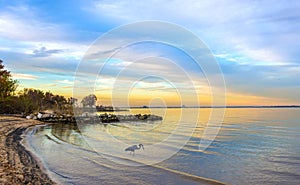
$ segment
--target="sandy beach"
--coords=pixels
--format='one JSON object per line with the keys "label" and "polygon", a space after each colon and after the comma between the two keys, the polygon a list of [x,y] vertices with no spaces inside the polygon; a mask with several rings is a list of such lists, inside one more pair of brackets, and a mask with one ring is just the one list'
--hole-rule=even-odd
{"label": "sandy beach", "polygon": [[22,140],[21,136],[23,132],[30,126],[36,125],[43,124],[42,122],[15,117],[5,116],[0,116],[0,157],[0,184],[57,184],[51,180],[43,169],[38,163],[37,161],[24,147],[20,142]]}

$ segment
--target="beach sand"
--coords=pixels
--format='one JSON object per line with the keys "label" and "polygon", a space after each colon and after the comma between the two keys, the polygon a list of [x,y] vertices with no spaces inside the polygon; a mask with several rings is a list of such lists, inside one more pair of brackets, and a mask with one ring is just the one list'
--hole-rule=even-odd
{"label": "beach sand", "polygon": [[7,184],[57,184],[51,180],[43,168],[31,154],[24,147],[20,142],[22,140],[21,136],[23,132],[30,126],[43,124],[44,123],[34,120],[29,120],[21,118],[16,117],[4,116],[0,116],[0,179],[0,184],[6,185]]}

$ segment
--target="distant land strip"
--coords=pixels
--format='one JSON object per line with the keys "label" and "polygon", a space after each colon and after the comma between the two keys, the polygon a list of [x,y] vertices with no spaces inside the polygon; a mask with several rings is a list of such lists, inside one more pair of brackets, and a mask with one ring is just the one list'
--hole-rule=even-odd
{"label": "distant land strip", "polygon": [[149,106],[151,107],[145,106],[140,106],[124,107],[119,107],[122,108],[138,109],[145,108],[300,108],[300,105],[275,105],[273,106],[170,106],[166,107],[158,106]]}

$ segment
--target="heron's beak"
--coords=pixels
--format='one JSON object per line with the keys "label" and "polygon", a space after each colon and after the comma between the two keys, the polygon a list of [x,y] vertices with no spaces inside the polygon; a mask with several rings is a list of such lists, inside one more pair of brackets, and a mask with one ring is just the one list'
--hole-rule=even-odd
{"label": "heron's beak", "polygon": [[144,151],[144,146],[142,144],[142,148]]}

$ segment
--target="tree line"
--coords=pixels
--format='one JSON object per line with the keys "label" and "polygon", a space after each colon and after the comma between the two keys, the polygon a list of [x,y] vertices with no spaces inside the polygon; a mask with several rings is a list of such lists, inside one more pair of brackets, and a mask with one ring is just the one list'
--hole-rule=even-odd
{"label": "tree line", "polygon": [[[37,89],[25,88],[17,93],[16,91],[19,82],[13,79],[10,71],[5,69],[2,60],[0,60],[0,114],[28,114],[45,110],[52,110],[58,113],[65,114],[73,114],[72,107],[76,104],[78,100],[74,98],[67,98],[61,95],[56,95],[50,92],[44,92]],[[83,98],[81,102],[84,107],[92,107],[96,104],[97,98],[95,95],[91,94]]]}

